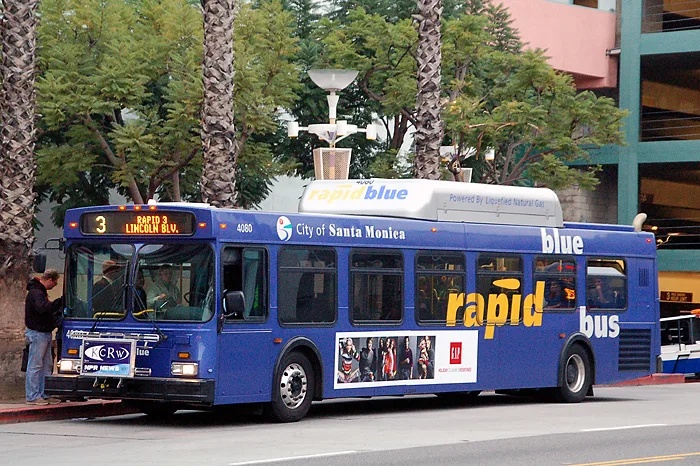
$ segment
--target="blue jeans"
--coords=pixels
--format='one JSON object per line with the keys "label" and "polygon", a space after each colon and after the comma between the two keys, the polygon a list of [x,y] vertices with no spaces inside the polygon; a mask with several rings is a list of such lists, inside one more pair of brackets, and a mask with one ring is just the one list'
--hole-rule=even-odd
{"label": "blue jeans", "polygon": [[27,401],[33,401],[42,398],[48,398],[44,393],[45,380],[44,377],[52,374],[53,366],[53,359],[51,351],[52,332],[41,332],[29,329],[26,329],[25,335],[27,340],[30,345],[29,350],[25,387]]}

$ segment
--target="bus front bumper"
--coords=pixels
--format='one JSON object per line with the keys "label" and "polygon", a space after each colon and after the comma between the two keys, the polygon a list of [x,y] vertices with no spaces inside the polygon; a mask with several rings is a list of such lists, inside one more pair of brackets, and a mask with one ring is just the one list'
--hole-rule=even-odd
{"label": "bus front bumper", "polygon": [[214,404],[215,385],[213,380],[190,379],[152,378],[120,378],[68,375],[52,375],[45,378],[45,391],[47,395],[69,398],[89,398],[135,400],[146,400],[176,402],[198,405],[210,406]]}

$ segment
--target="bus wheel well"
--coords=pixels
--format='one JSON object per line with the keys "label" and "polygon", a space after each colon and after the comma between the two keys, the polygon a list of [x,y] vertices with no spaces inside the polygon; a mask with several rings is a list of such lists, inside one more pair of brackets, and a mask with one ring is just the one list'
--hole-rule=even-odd
{"label": "bus wheel well", "polygon": [[308,359],[312,366],[315,375],[314,392],[314,400],[323,400],[323,373],[321,364],[317,354],[309,347],[305,345],[300,345],[291,350],[291,352],[298,352],[304,355]]}
{"label": "bus wheel well", "polygon": [[564,363],[563,358],[568,349],[573,346],[579,346],[586,352],[590,363],[591,377],[591,388],[596,382],[596,362],[594,353],[590,341],[583,335],[577,334],[572,336],[571,336],[563,348],[561,354],[559,376],[558,383],[560,387],[564,382],[561,367]]}

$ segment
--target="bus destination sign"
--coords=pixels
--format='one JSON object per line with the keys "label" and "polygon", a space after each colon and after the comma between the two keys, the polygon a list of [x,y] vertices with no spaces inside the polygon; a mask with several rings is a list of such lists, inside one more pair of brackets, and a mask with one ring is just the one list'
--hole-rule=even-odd
{"label": "bus destination sign", "polygon": [[172,211],[168,212],[136,211],[105,211],[82,214],[80,225],[81,233],[88,235],[153,235],[186,236],[193,235],[195,231],[195,216],[190,212]]}

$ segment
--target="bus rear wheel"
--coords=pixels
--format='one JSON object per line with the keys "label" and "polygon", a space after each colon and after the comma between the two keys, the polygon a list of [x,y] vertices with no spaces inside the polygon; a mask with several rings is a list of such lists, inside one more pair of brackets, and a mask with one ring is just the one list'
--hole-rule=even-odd
{"label": "bus rear wheel", "polygon": [[590,362],[587,351],[580,345],[573,345],[567,349],[564,361],[562,379],[562,385],[556,388],[554,395],[556,400],[560,402],[573,403],[577,403],[584,400],[591,386],[592,380]]}
{"label": "bus rear wheel", "polygon": [[314,375],[312,366],[307,357],[297,351],[286,354],[280,364],[281,369],[275,380],[272,393],[272,400],[268,407],[267,412],[269,418],[276,422],[295,422],[303,418],[307,413],[311,405],[314,395]]}

